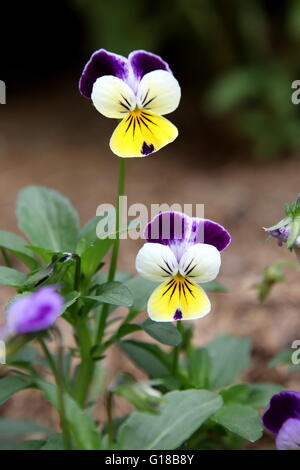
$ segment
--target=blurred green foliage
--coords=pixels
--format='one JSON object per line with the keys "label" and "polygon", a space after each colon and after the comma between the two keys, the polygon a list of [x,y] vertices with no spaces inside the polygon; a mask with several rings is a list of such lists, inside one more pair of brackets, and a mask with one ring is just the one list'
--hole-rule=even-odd
{"label": "blurred green foliage", "polygon": [[200,109],[205,116],[217,115],[231,135],[251,143],[255,156],[272,157],[295,151],[300,147],[299,108],[291,102],[291,82],[300,77],[300,2],[296,0],[285,1],[273,0],[252,0],[247,2],[238,0],[166,0],[159,2],[147,0],[69,0],[80,12],[86,27],[87,50],[103,47],[126,55],[132,50],[142,48],[160,53],[169,61],[182,84],[184,93],[197,93],[198,101],[195,113]]}

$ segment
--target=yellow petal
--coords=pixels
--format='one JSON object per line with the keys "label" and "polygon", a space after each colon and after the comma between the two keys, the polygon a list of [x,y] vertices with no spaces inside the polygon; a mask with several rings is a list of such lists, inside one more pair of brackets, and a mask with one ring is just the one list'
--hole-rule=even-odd
{"label": "yellow petal", "polygon": [[147,111],[139,110],[135,110],[127,115],[120,123],[115,130],[110,140],[110,146],[112,151],[117,155],[121,157],[143,157],[157,151],[169,143],[175,140],[178,134],[177,128],[169,121],[163,117]]}
{"label": "yellow petal", "polygon": [[210,312],[211,306],[210,302],[204,290],[199,286],[186,277],[184,277],[177,275],[165,282],[155,289],[149,299],[147,308],[149,316],[152,320],[161,322],[172,321],[177,319],[188,320],[196,319],[204,316]]}

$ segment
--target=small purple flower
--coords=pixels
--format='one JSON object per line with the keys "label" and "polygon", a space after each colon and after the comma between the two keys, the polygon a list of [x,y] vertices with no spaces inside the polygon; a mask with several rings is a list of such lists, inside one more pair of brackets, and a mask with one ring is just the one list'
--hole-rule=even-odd
{"label": "small purple flower", "polygon": [[278,450],[300,450],[300,393],[292,391],[285,391],[277,394],[272,397],[269,405],[262,418],[264,426],[271,432],[276,435],[276,446]]}
{"label": "small purple flower", "polygon": [[53,325],[57,318],[57,317],[61,315],[63,308],[63,297],[55,291],[55,286],[47,286],[40,289],[33,294],[16,299],[8,308],[6,312],[6,324],[4,328],[5,335],[9,336],[34,332],[46,329]]}
{"label": "small purple flower", "polygon": [[[266,230],[267,233],[274,238],[276,238],[278,242],[278,245],[281,246],[285,243],[286,243],[290,234],[291,228],[290,224],[288,224],[284,226],[273,230]],[[300,236],[298,236],[293,246],[296,248],[300,248]]]}

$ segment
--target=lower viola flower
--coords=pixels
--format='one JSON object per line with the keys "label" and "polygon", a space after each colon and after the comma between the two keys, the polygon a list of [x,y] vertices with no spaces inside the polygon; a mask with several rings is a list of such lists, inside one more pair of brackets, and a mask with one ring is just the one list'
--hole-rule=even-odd
{"label": "lower viola flower", "polygon": [[22,334],[34,332],[46,329],[53,325],[57,318],[61,315],[63,308],[63,297],[55,291],[55,286],[45,286],[34,293],[30,295],[18,298],[9,306],[6,312],[6,323],[3,329],[3,336],[12,336],[18,334]]}
{"label": "lower viola flower", "polygon": [[300,450],[300,393],[292,391],[284,391],[273,396],[268,407],[263,416],[263,424],[269,431],[276,435],[276,446],[278,450]]}
{"label": "lower viola flower", "polygon": [[154,291],[149,299],[147,309],[151,320],[162,322],[178,320],[190,320],[202,317],[211,311],[211,304],[204,290],[198,284],[214,280],[218,274],[221,263],[220,253],[230,242],[230,235],[222,226],[206,219],[192,218],[178,212],[166,212],[160,214],[147,225],[145,232],[145,238],[149,241],[141,248],[136,259],[136,268],[139,274],[146,279],[161,283]]}

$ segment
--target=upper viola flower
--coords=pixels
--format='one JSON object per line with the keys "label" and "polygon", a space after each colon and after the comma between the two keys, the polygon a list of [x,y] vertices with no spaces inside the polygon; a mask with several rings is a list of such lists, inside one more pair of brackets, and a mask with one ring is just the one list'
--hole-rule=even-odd
{"label": "upper viola flower", "polygon": [[46,286],[30,295],[18,298],[9,306],[6,312],[6,323],[2,331],[3,337],[12,336],[18,334],[22,334],[34,332],[46,329],[53,325],[57,318],[62,313],[63,307],[63,297],[55,291],[55,286]]}
{"label": "upper viola flower", "polygon": [[221,263],[220,252],[228,246],[231,239],[229,233],[220,225],[207,219],[193,218],[179,212],[164,212],[155,217],[147,226],[145,230],[145,237],[147,241],[138,254],[136,260],[136,268],[140,275],[148,280],[160,282],[160,286],[155,289],[149,299],[147,309],[149,315],[152,320],[161,322],[177,320],[189,320],[201,317],[209,313],[211,308],[210,302],[205,292],[197,283],[204,283],[216,279]]}
{"label": "upper viola flower", "polygon": [[292,391],[284,391],[273,396],[268,407],[263,416],[263,424],[269,431],[277,435],[276,440],[276,446],[278,450],[300,450],[300,393]]}
{"label": "upper viola flower", "polygon": [[128,58],[100,49],[93,54],[84,69],[79,82],[79,90],[84,97],[92,99],[95,108],[106,117],[121,119],[110,140],[110,148],[117,155],[121,157],[135,157],[146,156],[153,153],[174,140],[178,134],[177,128],[170,122],[162,116],[175,110],[178,106],[181,95],[180,87],[173,75],[167,63],[158,56],[142,50],[132,52]]}

